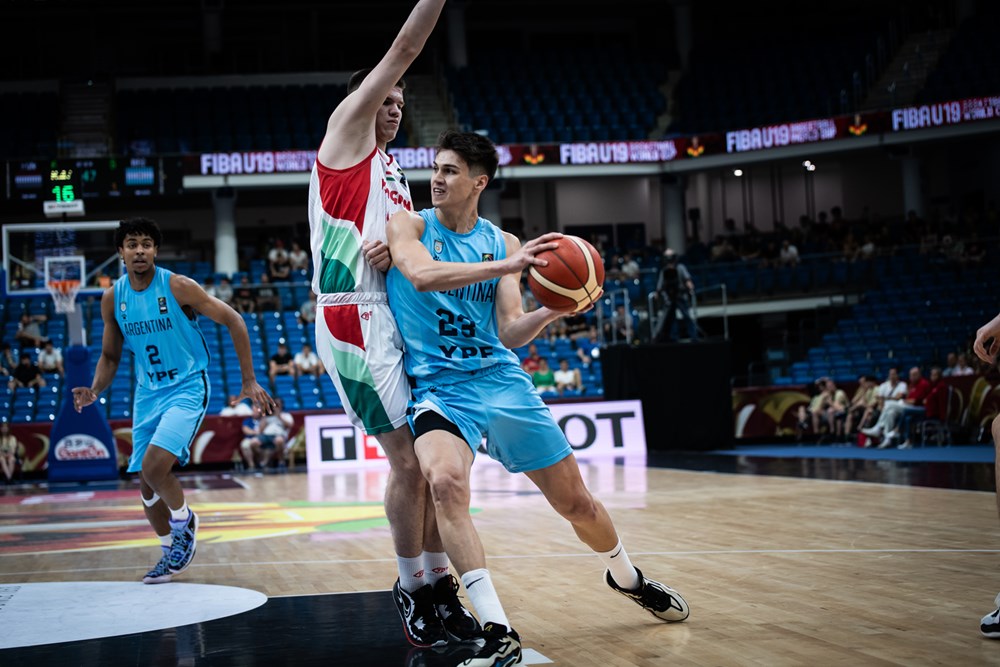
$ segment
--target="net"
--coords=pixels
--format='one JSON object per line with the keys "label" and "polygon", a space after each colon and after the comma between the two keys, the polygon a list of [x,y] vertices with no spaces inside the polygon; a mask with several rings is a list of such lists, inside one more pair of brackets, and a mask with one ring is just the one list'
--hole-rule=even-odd
{"label": "net", "polygon": [[56,313],[70,313],[75,311],[76,298],[81,286],[79,280],[54,280],[47,283],[47,288],[53,300]]}

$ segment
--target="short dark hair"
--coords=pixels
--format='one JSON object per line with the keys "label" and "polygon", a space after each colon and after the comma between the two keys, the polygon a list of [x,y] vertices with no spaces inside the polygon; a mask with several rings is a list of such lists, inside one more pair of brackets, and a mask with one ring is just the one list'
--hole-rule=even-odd
{"label": "short dark hair", "polygon": [[495,144],[486,136],[473,132],[466,132],[450,129],[443,132],[438,139],[437,151],[448,150],[453,151],[463,158],[471,172],[481,171],[492,181],[495,176],[499,164],[499,160]]}
{"label": "short dark hair", "polygon": [[140,217],[136,217],[123,220],[121,220],[116,232],[116,247],[120,248],[124,246],[124,241],[127,236],[147,236],[152,239],[155,247],[159,247],[162,240],[162,235],[157,223],[151,219]]}
{"label": "short dark hair", "polygon": [[[373,69],[374,68],[364,68],[354,72],[349,79],[347,89],[348,94],[353,92],[359,88],[362,82]],[[404,90],[406,86],[404,78],[400,78],[394,86]]]}

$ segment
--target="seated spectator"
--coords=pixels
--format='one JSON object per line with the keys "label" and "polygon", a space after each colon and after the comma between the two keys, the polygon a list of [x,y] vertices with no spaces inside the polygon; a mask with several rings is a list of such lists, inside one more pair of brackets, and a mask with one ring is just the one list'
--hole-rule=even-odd
{"label": "seated spectator", "polygon": [[585,316],[581,313],[573,313],[561,319],[564,324],[566,336],[571,340],[575,340],[579,338],[586,338],[590,328]]}
{"label": "seated spectator", "polygon": [[18,362],[13,353],[10,343],[4,341],[0,346],[0,375],[6,376],[10,376]]}
{"label": "seated spectator", "polygon": [[786,266],[794,266],[798,264],[800,260],[799,252],[797,246],[793,245],[790,240],[785,239],[782,243],[779,253],[779,260],[781,265]]}
{"label": "seated spectator", "polygon": [[46,386],[46,382],[38,365],[32,362],[30,353],[22,352],[20,356],[20,361],[13,371],[8,386],[13,392],[20,388],[42,388]]}
{"label": "seated spectator", "polygon": [[232,394],[228,397],[226,406],[220,412],[220,416],[253,416],[253,409],[251,405],[246,399],[242,400],[235,394]]}
{"label": "seated spectator", "polygon": [[590,325],[585,336],[578,337],[574,341],[576,348],[578,358],[584,366],[588,366],[595,360],[600,359],[601,343],[596,325]]}
{"label": "seated spectator", "polygon": [[569,367],[569,361],[562,357],[559,361],[559,369],[555,370],[553,374],[557,391],[561,396],[567,390],[583,391],[583,385],[582,378],[579,369]]}
{"label": "seated spectator", "polygon": [[256,298],[254,289],[252,285],[249,281],[249,277],[245,274],[241,276],[239,284],[234,289],[233,301],[232,305],[239,313],[256,313]]}
{"label": "seated spectator", "polygon": [[843,440],[848,441],[856,436],[856,429],[867,427],[867,420],[871,419],[873,409],[877,402],[877,382],[874,376],[868,375],[861,375],[858,380],[858,386],[848,406],[842,432]]}
{"label": "seated spectator", "polygon": [[269,363],[269,375],[273,383],[277,375],[290,375],[293,377],[297,377],[297,368],[294,362],[294,358],[289,351],[287,344],[279,342],[276,353],[271,356]]}
{"label": "seated spectator", "polygon": [[968,363],[968,356],[964,353],[958,353],[956,363],[952,375],[955,376],[975,375],[975,371]]}
{"label": "seated spectator", "polygon": [[215,296],[228,305],[233,306],[234,293],[230,278],[222,277],[215,289]]}
{"label": "seated spectator", "polygon": [[547,392],[553,392],[557,391],[554,373],[548,364],[548,362],[543,356],[539,361],[538,369],[532,375],[532,380],[536,390],[540,393]]}
{"label": "seated spectator", "polygon": [[291,266],[288,253],[284,245],[284,241],[281,238],[275,239],[273,247],[268,252],[267,258],[268,264],[268,272],[269,279],[276,282],[289,280],[291,273]]}
{"label": "seated spectator", "polygon": [[800,405],[797,412],[797,438],[801,439],[806,432],[810,432],[819,437],[824,419],[831,404],[832,397],[828,391],[827,378],[818,378],[814,384],[815,393],[807,405]]}
{"label": "seated spectator", "polygon": [[634,280],[639,278],[641,269],[640,265],[635,259],[631,253],[626,253],[623,257],[620,269],[620,278],[626,280]]}
{"label": "seated spectator", "polygon": [[246,468],[259,471],[261,458],[261,444],[260,437],[262,425],[262,412],[259,407],[253,406],[251,415],[244,419],[241,428],[243,437],[240,443],[240,450],[244,460]]}
{"label": "seated spectator", "polygon": [[41,333],[39,322],[43,322],[48,318],[44,315],[30,315],[25,313],[22,314],[18,328],[15,334],[15,338],[22,346],[35,347],[35,348],[42,347],[46,339]]}
{"label": "seated spectator", "polygon": [[300,351],[294,357],[294,363],[297,369],[298,375],[312,375],[318,377],[322,376],[325,371],[321,361],[312,349],[310,343],[303,343]]}
{"label": "seated spectator", "polygon": [[274,397],[275,406],[272,412],[262,416],[260,433],[257,437],[260,445],[261,460],[260,464],[265,470],[269,468],[271,463],[275,462],[280,466],[284,465],[289,433],[294,424],[294,420],[291,414],[285,410],[282,397]]}
{"label": "seated spectator", "polygon": [[63,357],[60,349],[55,347],[51,340],[46,340],[42,349],[39,353],[37,362],[38,366],[43,373],[56,373],[60,375],[64,374],[63,365]]}
{"label": "seated spectator", "polygon": [[5,483],[11,483],[23,458],[25,450],[24,445],[11,433],[10,425],[7,421],[3,421],[0,425],[0,470],[3,474]]}
{"label": "seated spectator", "polygon": [[532,375],[539,369],[542,359],[538,352],[536,343],[528,343],[527,356],[521,361],[521,368],[530,375]]}
{"label": "seated spectator", "polygon": [[301,245],[298,241],[292,241],[291,248],[288,254],[289,263],[293,278],[298,279],[304,279],[308,277],[308,273],[310,266],[310,258],[308,253]]}
{"label": "seated spectator", "polygon": [[311,324],[315,322],[317,303],[317,295],[310,289],[307,299],[301,303],[297,315],[298,321],[303,324]]}
{"label": "seated spectator", "polygon": [[207,295],[218,298],[218,287],[215,283],[214,277],[208,276],[202,281],[202,285]]}
{"label": "seated spectator", "polygon": [[277,288],[272,282],[268,274],[266,273],[260,275],[260,282],[256,288],[256,308],[258,312],[273,311],[280,311],[282,307],[280,294]]}
{"label": "seated spectator", "polygon": [[[865,436],[882,438],[882,442],[877,447],[881,449],[892,446],[898,438],[905,434],[904,443],[908,447],[908,433],[901,432],[901,427],[909,425],[909,419],[903,419],[904,415],[917,413],[922,415],[925,411],[925,400],[932,387],[931,383],[923,376],[920,368],[916,366],[910,369],[907,396],[901,400],[890,400],[886,401],[878,420],[873,427],[861,430]],[[933,370],[939,378],[941,372],[939,367],[935,367]]]}
{"label": "seated spectator", "polygon": [[955,374],[955,370],[958,362],[958,358],[956,352],[949,352],[946,357],[946,363],[942,370],[942,376],[949,377]]}
{"label": "seated spectator", "polygon": [[605,339],[617,343],[630,343],[632,339],[634,318],[631,313],[627,311],[624,305],[619,304],[613,314],[609,321],[605,322]]}

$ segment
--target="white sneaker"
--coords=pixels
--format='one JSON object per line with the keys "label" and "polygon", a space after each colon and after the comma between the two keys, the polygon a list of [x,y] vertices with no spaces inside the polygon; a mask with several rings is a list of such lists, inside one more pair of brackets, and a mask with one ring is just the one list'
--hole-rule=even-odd
{"label": "white sneaker", "polygon": [[995,600],[995,604],[998,608],[991,613],[985,616],[981,620],[981,624],[980,628],[982,636],[995,639],[1000,639],[1000,594],[998,594]]}
{"label": "white sneaker", "polygon": [[867,436],[873,437],[877,437],[881,436],[882,432],[881,427],[873,426],[873,427],[861,429],[861,433]]}

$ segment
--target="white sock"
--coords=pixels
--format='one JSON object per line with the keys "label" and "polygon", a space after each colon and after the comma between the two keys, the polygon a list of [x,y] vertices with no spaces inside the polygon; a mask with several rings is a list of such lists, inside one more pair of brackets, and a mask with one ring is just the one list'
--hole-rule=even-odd
{"label": "white sock", "polygon": [[423,559],[424,571],[427,583],[433,586],[440,580],[449,575],[449,560],[446,552],[435,552],[423,551]]}
{"label": "white sock", "polygon": [[640,583],[638,572],[631,562],[619,539],[619,541],[615,548],[607,552],[597,552],[598,556],[609,570],[613,579],[618,586],[627,590],[633,590],[639,587]]}
{"label": "white sock", "polygon": [[162,550],[163,549],[169,550],[172,544],[172,534],[165,535],[157,535],[160,542]]}
{"label": "white sock", "polygon": [[170,508],[171,522],[178,522],[187,521],[191,515],[186,500],[179,509]]}
{"label": "white sock", "polygon": [[404,591],[413,592],[425,585],[424,576],[423,557],[419,556],[410,558],[397,556],[397,563],[399,575],[400,586]]}
{"label": "white sock", "polygon": [[487,569],[482,568],[469,571],[463,574],[461,578],[472,604],[476,611],[480,621],[483,626],[489,623],[503,624],[509,631],[511,626],[497,595]]}

